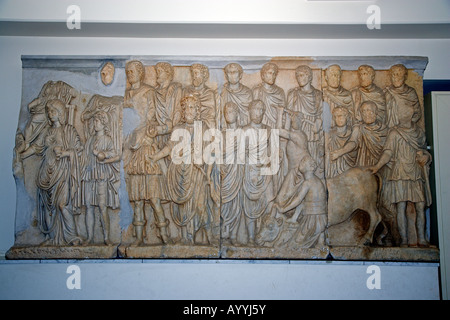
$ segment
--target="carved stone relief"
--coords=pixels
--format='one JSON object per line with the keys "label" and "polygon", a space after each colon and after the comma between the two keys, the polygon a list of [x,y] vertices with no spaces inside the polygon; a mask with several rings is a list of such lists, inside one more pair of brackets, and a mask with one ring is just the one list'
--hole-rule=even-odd
{"label": "carved stone relief", "polygon": [[[99,61],[104,88],[83,86],[69,68],[61,73],[61,79],[52,78],[43,84],[24,85],[24,101],[16,137],[13,166],[19,197],[28,197],[28,207],[18,206],[16,215],[22,224],[7,258],[191,258],[195,257],[222,258],[343,259],[435,261],[438,257],[436,246],[429,243],[426,210],[431,204],[429,173],[431,158],[426,146],[423,116],[422,80],[418,70],[383,58],[357,58],[358,64],[340,58],[314,59],[295,58],[249,59],[210,58],[201,63],[188,59],[143,57],[134,59],[115,58],[110,62]],[[412,67],[424,61],[403,58]],[[41,66],[43,78],[55,75]]]}

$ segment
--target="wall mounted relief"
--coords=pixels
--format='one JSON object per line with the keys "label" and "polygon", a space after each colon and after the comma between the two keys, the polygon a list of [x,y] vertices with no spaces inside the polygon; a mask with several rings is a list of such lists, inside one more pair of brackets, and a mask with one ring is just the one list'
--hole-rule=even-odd
{"label": "wall mounted relief", "polygon": [[232,258],[392,260],[409,261],[439,261],[439,250],[429,240],[429,208],[431,201],[429,170],[431,159],[425,140],[422,76],[428,60],[420,57],[179,57],[171,56],[45,57],[23,57],[23,95],[14,151],[13,172],[17,187],[16,242],[6,255],[10,259],[74,258]]}

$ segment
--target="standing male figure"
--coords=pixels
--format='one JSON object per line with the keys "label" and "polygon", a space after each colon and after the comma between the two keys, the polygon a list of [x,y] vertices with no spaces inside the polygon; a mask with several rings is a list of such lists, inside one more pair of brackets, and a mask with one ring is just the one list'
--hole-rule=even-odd
{"label": "standing male figure", "polygon": [[357,121],[362,121],[361,111],[360,108],[363,102],[367,101],[371,101],[375,103],[378,111],[377,118],[381,124],[386,124],[386,100],[385,95],[383,90],[374,84],[375,75],[375,71],[373,67],[368,65],[361,65],[358,69],[358,76],[360,84],[359,86],[351,90],[355,107],[355,117]]}
{"label": "standing male figure", "polygon": [[306,134],[308,142],[308,149],[310,154],[317,164],[317,170],[316,175],[320,178],[324,178],[324,141],[323,122],[322,118],[323,112],[323,105],[322,92],[318,90],[311,84],[313,77],[312,70],[307,66],[299,66],[296,70],[296,77],[299,86],[289,91],[288,96],[288,101],[287,105],[290,110],[300,113],[302,125],[301,127],[302,131]]}
{"label": "standing male figure", "polygon": [[[242,127],[248,124],[249,120],[248,107],[252,100],[252,91],[246,86],[241,83],[241,81],[243,74],[243,69],[239,64],[235,63],[231,63],[226,65],[224,69],[225,77],[227,81],[224,85],[221,94],[221,111],[224,112],[225,105],[230,102],[235,103],[238,108],[238,125]],[[223,127],[226,127],[226,124],[222,121],[227,121],[222,118],[221,120],[223,123]]]}
{"label": "standing male figure", "polygon": [[[263,175],[262,172],[263,167],[269,165],[261,160],[268,157],[268,147],[270,139],[270,127],[262,123],[266,106],[261,100],[253,100],[249,108],[250,122],[247,126],[243,127],[244,134],[250,134],[250,141],[244,169],[243,190],[243,205],[248,235],[248,245],[254,245],[259,221],[268,213],[270,213],[276,193],[274,191],[273,176],[269,175]],[[256,139],[256,135],[261,135],[261,130],[268,130],[266,143],[261,143],[260,139]]]}

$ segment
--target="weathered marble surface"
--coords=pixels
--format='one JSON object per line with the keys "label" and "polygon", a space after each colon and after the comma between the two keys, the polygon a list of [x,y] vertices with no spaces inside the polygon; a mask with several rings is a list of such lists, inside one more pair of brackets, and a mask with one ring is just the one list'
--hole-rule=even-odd
{"label": "weathered marble surface", "polygon": [[[328,259],[418,261],[438,261],[440,251],[428,241],[426,213],[431,201],[428,173],[431,157],[425,146],[422,77],[428,59],[419,57],[140,57],[51,57],[23,57],[23,96],[14,152],[13,169],[17,187],[16,243],[7,254],[9,259],[82,258],[220,258],[247,259]],[[241,150],[239,143],[242,136],[251,141]]]}

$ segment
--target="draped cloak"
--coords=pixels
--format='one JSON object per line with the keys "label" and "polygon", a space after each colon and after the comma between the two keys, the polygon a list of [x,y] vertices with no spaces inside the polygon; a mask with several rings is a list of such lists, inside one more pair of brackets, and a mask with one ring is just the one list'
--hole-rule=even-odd
{"label": "draped cloak", "polygon": [[328,137],[328,151],[326,155],[327,160],[327,164],[325,169],[327,178],[332,178],[336,176],[341,174],[351,168],[355,166],[356,152],[354,151],[347,153],[333,161],[329,157],[331,151],[334,151],[342,148],[349,140],[352,134],[352,128],[347,126],[345,132],[339,132],[337,127],[331,128]]}
{"label": "draped cloak", "polygon": [[413,109],[412,121],[417,122],[421,116],[421,111],[419,99],[415,89],[405,84],[403,88],[395,88],[394,86],[390,86],[386,88],[386,98],[388,110],[387,119],[387,124],[389,128],[399,125],[399,115],[407,108]]}
{"label": "draped cloak", "polygon": [[[330,107],[330,113],[332,114],[334,108],[339,107],[343,107],[347,109],[351,116],[352,121],[349,125],[355,123],[355,116],[354,111],[355,109],[353,100],[352,95],[350,91],[345,89],[341,86],[336,89],[332,89],[334,88],[327,87],[323,89],[323,98],[325,102],[327,102]],[[332,120],[331,128],[335,126],[334,120]]]}
{"label": "draped cloak", "polygon": [[106,155],[106,159],[111,158],[116,156],[115,146],[111,137],[105,134],[101,136],[94,135],[89,137],[86,142],[84,152],[81,178],[82,182],[82,199],[83,205],[92,205],[97,206],[99,205],[98,192],[98,182],[106,182],[107,187],[106,192],[106,205],[114,210],[119,207],[119,199],[117,185],[120,178],[119,169],[119,162],[107,163],[103,163],[99,162],[97,156],[94,155],[93,151],[102,152]]}
{"label": "draped cloak", "polygon": [[356,161],[355,165],[360,167],[367,166],[372,166],[377,163],[381,156],[386,139],[387,133],[387,127],[379,122],[377,121],[371,125],[363,124],[359,124],[354,126],[352,135],[349,140],[355,143],[357,152]]}
{"label": "draped cloak", "polygon": [[[231,164],[224,164],[220,165],[221,181],[221,210],[222,224],[223,228],[229,228],[231,231],[238,227],[243,210],[242,207],[242,188],[244,173],[244,165],[235,163]],[[227,156],[228,154],[237,155],[237,144],[233,145],[225,146]]]}
{"label": "draped cloak", "polygon": [[[206,172],[206,164],[194,164],[194,157],[195,148],[194,137],[194,133],[191,131],[191,154],[184,154],[184,157],[190,157],[190,161],[183,161],[178,164],[173,161],[170,164],[167,173],[167,190],[171,200],[177,204],[172,213],[172,217],[175,224],[180,227],[187,227],[192,233],[193,227],[193,221],[196,214],[206,215],[210,212],[199,212],[198,207],[201,206],[207,211],[207,204],[208,194]],[[182,124],[176,128],[189,130],[189,124]],[[172,140],[168,143],[173,147],[175,144]],[[206,131],[206,127],[202,127],[203,131]],[[202,218],[197,216],[198,220],[202,220]]]}
{"label": "draped cloak", "polygon": [[[171,124],[172,127],[176,126],[179,123],[174,123],[176,114],[180,116],[178,120],[179,121],[181,117],[180,103],[182,96],[183,90],[181,84],[176,82],[171,82],[167,88],[156,88],[155,93],[155,102],[156,118],[157,122],[161,125],[166,125]],[[161,135],[157,137],[158,145],[160,149],[164,148],[170,138],[170,133],[165,135]]]}
{"label": "draped cloak", "polygon": [[[229,102],[233,102],[237,105],[238,109],[238,118],[237,122],[240,127],[247,125],[250,121],[249,117],[248,108],[253,98],[252,95],[252,91],[247,87],[241,84],[238,90],[235,91],[230,88],[228,83],[226,83],[223,88],[221,95],[221,114],[223,115],[225,105]],[[222,116],[220,121],[224,124],[224,119]],[[222,127],[225,127],[223,124]]]}
{"label": "draped cloak", "polygon": [[310,154],[317,163],[318,167],[316,174],[321,177],[323,176],[324,168],[324,163],[323,159],[325,151],[324,150],[324,141],[323,122],[322,118],[323,112],[323,107],[322,92],[311,86],[311,90],[307,92],[302,91],[299,87],[290,90],[288,94],[288,101],[287,105],[290,110],[301,113],[303,117],[301,124],[302,131],[306,134],[308,142],[308,149]]}
{"label": "draped cloak", "polygon": [[195,95],[199,98],[201,106],[200,119],[206,124],[208,128],[216,128],[217,123],[216,114],[216,92],[212,89],[205,86],[202,89],[198,90],[192,85],[185,89],[184,95]]}
{"label": "draped cloak", "polygon": [[[261,169],[267,164],[264,164],[259,160],[268,157],[268,143],[264,144],[254,142],[249,144],[248,155],[246,158],[242,188],[243,192],[243,206],[245,216],[250,219],[258,219],[264,215],[269,204],[276,196],[273,183],[273,175],[262,175]],[[270,128],[264,125],[263,129],[269,130],[268,141],[270,141]],[[242,129],[245,130],[253,128],[249,125]]]}
{"label": "draped cloak", "polygon": [[264,124],[272,128],[276,128],[277,118],[277,110],[276,106],[280,106],[285,107],[286,103],[284,90],[276,85],[272,85],[269,89],[265,87],[262,82],[252,89],[254,100],[259,100],[263,101],[266,107],[262,122]]}
{"label": "draped cloak", "polygon": [[362,117],[360,109],[361,104],[366,101],[370,101],[374,102],[377,106],[377,120],[381,123],[386,125],[387,112],[385,92],[377,86],[373,84],[369,88],[357,87],[351,90],[353,98],[355,109],[354,114],[357,121],[362,121]]}
{"label": "draped cloak", "polygon": [[425,183],[429,183],[425,170],[427,169],[420,166],[416,159],[417,152],[426,150],[426,141],[424,131],[414,123],[410,128],[395,127],[390,130],[383,150],[390,150],[392,153],[392,157],[388,165],[390,169],[387,174],[387,180],[385,190],[385,197],[391,200],[391,203],[395,203],[407,201],[414,202],[426,202],[428,205],[432,202],[425,190]]}
{"label": "draped cloak", "polygon": [[[49,127],[47,131],[42,149],[43,157],[39,170],[36,183],[38,188],[38,214],[41,230],[44,234],[49,234],[55,245],[66,245],[79,238],[77,232],[74,215],[78,213],[81,205],[80,169],[79,158],[79,154],[82,150],[82,147],[79,136],[74,127],[70,125],[63,125],[59,127]],[[61,157],[57,159],[55,152],[56,147],[60,148],[64,151],[69,151],[70,155],[67,157]]]}

